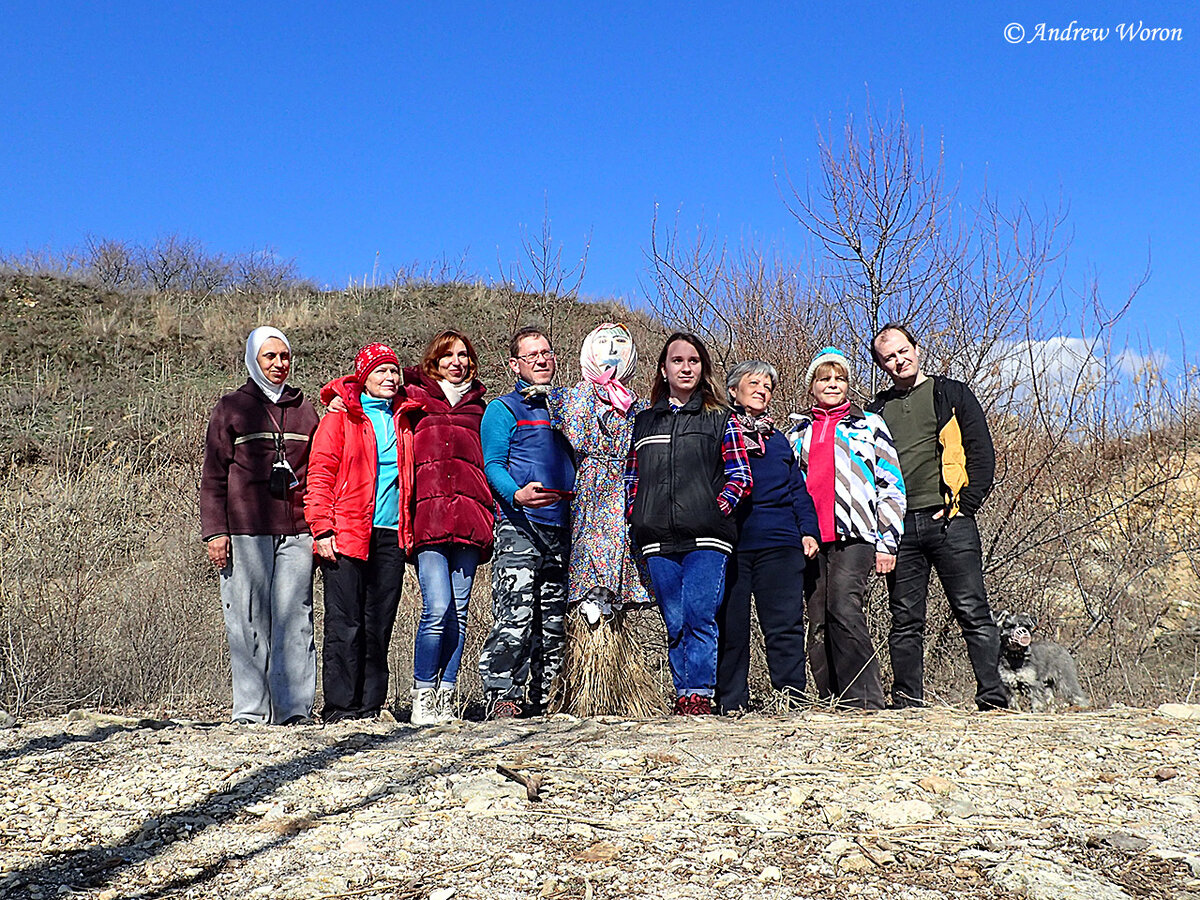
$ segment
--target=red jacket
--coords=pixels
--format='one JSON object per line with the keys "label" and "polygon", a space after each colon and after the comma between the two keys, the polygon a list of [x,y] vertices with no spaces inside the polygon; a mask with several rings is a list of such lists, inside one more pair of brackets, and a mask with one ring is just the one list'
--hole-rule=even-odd
{"label": "red jacket", "polygon": [[[367,559],[372,529],[376,489],[377,445],[373,429],[362,408],[356,389],[344,398],[349,408],[346,412],[326,414],[317,427],[309,459],[307,490],[304,503],[304,515],[315,538],[333,533],[340,554],[359,559]],[[417,405],[398,396],[394,412],[399,474],[399,544],[408,553],[413,547],[411,504],[413,485],[413,434],[408,415]]]}
{"label": "red jacket", "polygon": [[[480,425],[486,404],[483,399],[486,389],[477,379],[458,403],[452,407],[437,382],[418,367],[404,368],[407,401],[420,408],[408,414],[413,425],[414,484],[412,512],[415,550],[446,544],[461,544],[480,548],[482,561],[491,557],[496,506],[483,470]],[[345,400],[358,389],[352,375],[329,382],[322,391],[321,398],[326,405],[336,394]]]}

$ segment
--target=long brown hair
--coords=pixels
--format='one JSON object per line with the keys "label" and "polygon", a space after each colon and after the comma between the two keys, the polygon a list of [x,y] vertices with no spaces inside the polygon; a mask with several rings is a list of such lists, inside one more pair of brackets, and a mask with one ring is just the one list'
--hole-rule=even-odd
{"label": "long brown hair", "polygon": [[467,335],[452,329],[447,329],[437,334],[431,339],[424,352],[421,363],[421,367],[424,373],[435,380],[442,380],[438,368],[438,362],[442,356],[447,355],[456,341],[461,341],[467,351],[469,362],[468,383],[476,377],[479,368],[477,355],[474,347]]}
{"label": "long brown hair", "polygon": [[651,403],[654,404],[669,396],[670,389],[663,372],[669,348],[676,341],[683,341],[691,345],[696,351],[701,363],[701,372],[695,389],[703,394],[705,410],[715,410],[729,408],[722,401],[715,381],[713,367],[709,353],[702,340],[694,334],[677,332],[666,339],[659,356],[654,381],[651,391]]}

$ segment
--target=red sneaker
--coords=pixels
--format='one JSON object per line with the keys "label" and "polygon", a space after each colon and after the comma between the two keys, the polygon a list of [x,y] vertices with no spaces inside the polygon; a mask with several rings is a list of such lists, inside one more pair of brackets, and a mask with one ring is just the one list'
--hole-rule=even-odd
{"label": "red sneaker", "polygon": [[689,703],[687,713],[691,715],[713,715],[712,700],[710,697],[697,694],[692,694],[688,699]]}
{"label": "red sneaker", "polygon": [[672,713],[674,715],[686,715],[690,714],[691,696],[677,696]]}

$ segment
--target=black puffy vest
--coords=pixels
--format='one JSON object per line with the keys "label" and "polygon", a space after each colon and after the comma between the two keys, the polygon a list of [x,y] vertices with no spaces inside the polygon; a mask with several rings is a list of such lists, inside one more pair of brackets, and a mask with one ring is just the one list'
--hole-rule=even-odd
{"label": "black puffy vest", "polygon": [[666,398],[636,416],[632,442],[638,469],[637,491],[630,516],[633,540],[645,555],[662,555],[710,548],[728,554],[736,540],[736,523],[722,514],[716,500],[726,481],[722,451],[724,434],[730,413],[727,409],[704,411],[701,391],[696,391],[686,405],[673,412]]}

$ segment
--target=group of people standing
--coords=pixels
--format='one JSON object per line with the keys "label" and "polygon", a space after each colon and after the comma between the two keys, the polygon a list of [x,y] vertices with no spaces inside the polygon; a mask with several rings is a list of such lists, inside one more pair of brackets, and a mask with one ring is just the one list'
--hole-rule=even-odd
{"label": "group of people standing", "polygon": [[[606,322],[589,334],[580,351],[581,381],[570,388],[553,387],[558,362],[548,336],[535,326],[517,330],[508,348],[515,389],[485,404],[476,351],[465,334],[445,330],[431,339],[419,365],[404,369],[389,346],[371,343],[356,354],[353,373],[324,386],[324,418],[289,384],[291,345],[276,328],[255,328],[246,343],[247,384],[219,401],[209,422],[201,489],[201,517],[209,558],[218,569],[233,671],[233,721],[245,723],[311,723],[317,686],[312,594],[314,555],[325,583],[322,720],[378,716],[388,703],[388,654],[406,560],[415,564],[423,602],[415,642],[411,721],[419,725],[452,720],[472,584],[478,565],[491,558],[493,624],[478,661],[489,716],[541,715],[552,707],[575,711],[644,713],[650,685],[623,614],[656,601],[665,622],[676,715],[741,712],[749,706],[750,602],[756,603],[772,686],[790,701],[806,696],[808,667],[820,699],[869,710],[884,708],[885,698],[863,603],[872,570],[888,579],[893,707],[924,704],[922,665],[928,578],[935,567],[966,640],[981,709],[1006,705],[996,666],[1000,646],[983,588],[981,546],[973,518],[991,485],[995,459],[980,403],[963,383],[923,373],[915,340],[902,324],[887,325],[872,340],[872,356],[894,383],[864,410],[851,401],[852,363],[837,347],[822,349],[805,372],[811,407],[780,431],[769,410],[779,377],[771,363],[752,359],[733,368],[721,387],[703,340],[675,332],[662,345],[648,402],[631,390],[638,357],[628,328]],[[576,648],[563,670],[568,631]]]}

